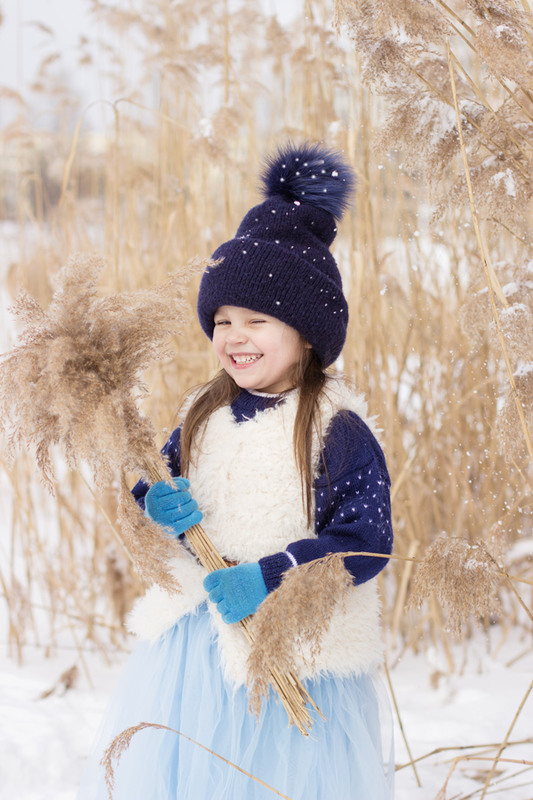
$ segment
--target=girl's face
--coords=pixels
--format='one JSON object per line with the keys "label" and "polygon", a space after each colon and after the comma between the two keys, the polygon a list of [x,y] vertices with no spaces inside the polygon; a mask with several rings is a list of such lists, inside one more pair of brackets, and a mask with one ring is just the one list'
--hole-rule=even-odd
{"label": "girl's face", "polygon": [[269,393],[279,393],[294,387],[293,379],[294,368],[299,361],[304,349],[310,347],[296,330],[272,316],[236,306],[222,306],[215,312],[214,321],[213,346],[223,368],[241,388]]}

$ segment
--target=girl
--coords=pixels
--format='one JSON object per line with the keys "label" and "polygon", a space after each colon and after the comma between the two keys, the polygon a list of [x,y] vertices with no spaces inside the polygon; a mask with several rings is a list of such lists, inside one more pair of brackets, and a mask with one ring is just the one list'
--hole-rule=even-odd
{"label": "girl", "polygon": [[[234,238],[220,246],[202,278],[198,301],[198,318],[220,361],[221,372],[194,395],[182,427],[174,431],[164,448],[176,485],[138,483],[132,492],[147,514],[182,540],[184,554],[171,565],[183,592],[171,595],[154,586],[138,601],[130,617],[130,628],[144,640],[132,657],[106,719],[95,753],[98,758],[117,732],[144,721],[166,725],[195,740],[293,800],[383,800],[392,796],[392,748],[383,742],[380,718],[384,700],[374,674],[382,656],[376,576],[387,560],[364,555],[344,558],[354,582],[346,600],[336,607],[315,659],[299,656],[297,673],[326,719],[316,718],[309,738],[288,725],[285,710],[272,694],[264,704],[259,722],[250,714],[245,683],[248,645],[236,622],[255,612],[268,594],[276,590],[288,570],[331,553],[354,551],[390,554],[392,543],[388,471],[362,398],[324,371],[340,356],[349,314],[338,268],[329,250],[355,181],[343,159],[318,145],[286,146],[267,165],[264,178],[266,199],[246,214]],[[176,733],[149,728],[135,735],[116,772],[115,800],[270,800],[275,793]],[[207,575],[187,545],[186,530],[199,521],[230,566]],[[93,762],[87,769],[79,798],[105,798],[102,770]]]}

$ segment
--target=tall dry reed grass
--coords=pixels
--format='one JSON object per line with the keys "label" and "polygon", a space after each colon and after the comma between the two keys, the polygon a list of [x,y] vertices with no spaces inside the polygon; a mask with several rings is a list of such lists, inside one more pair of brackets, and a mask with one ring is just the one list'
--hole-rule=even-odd
{"label": "tall dry reed grass", "polygon": [[[35,129],[29,103],[16,96],[17,120],[1,131],[0,208],[3,218],[15,221],[18,251],[4,277],[12,297],[23,286],[45,307],[51,296],[53,275],[73,251],[99,250],[109,261],[98,288],[103,292],[134,291],[161,283],[177,264],[209,255],[219,242],[233,234],[245,210],[257,200],[256,177],[261,156],[283,139],[322,139],[347,153],[359,177],[358,201],[343,223],[335,251],[342,269],[352,314],[342,369],[368,396],[371,410],[381,416],[382,436],[393,481],[393,508],[397,556],[383,576],[387,638],[393,652],[439,640],[453,668],[445,610],[434,600],[405,613],[417,564],[440,536],[483,545],[514,578],[532,581],[531,559],[514,557],[514,544],[531,539],[532,472],[516,400],[517,392],[530,430],[532,405],[528,370],[532,312],[529,215],[531,175],[530,17],[514,3],[477,4],[336,2],[338,20],[353,38],[348,40],[331,29],[332,3],[308,0],[292,26],[266,16],[258,3],[150,3],[141,15],[112,10],[95,0],[92,8],[120,42],[113,55],[106,135],[91,133],[68,91],[53,81],[53,59],[44,64],[37,89],[57,110],[54,130]],[[95,496],[81,476],[69,475],[57,460],[56,500],[46,499],[35,482],[33,461],[25,456],[4,473],[12,499],[11,532],[0,576],[11,617],[10,647],[21,657],[25,643],[38,637],[37,613],[49,622],[49,643],[60,644],[66,628],[82,653],[86,642],[120,644],[120,623],[139,587],[116,536],[116,485]],[[141,405],[163,441],[174,425],[181,392],[213,374],[214,358],[194,316],[195,282],[186,294],[190,310],[181,336],[172,338],[174,354],[145,372],[152,393]],[[468,202],[446,46],[449,40],[469,168],[485,251],[481,254]],[[519,627],[530,637],[530,621],[506,582],[498,589],[503,615],[483,609],[483,623]],[[141,71],[133,86],[123,53],[135,46],[141,55]],[[502,355],[499,325],[513,366],[516,393],[512,388]],[[517,584],[526,608],[533,604],[530,583]],[[453,562],[459,573],[465,564],[458,554]]]}

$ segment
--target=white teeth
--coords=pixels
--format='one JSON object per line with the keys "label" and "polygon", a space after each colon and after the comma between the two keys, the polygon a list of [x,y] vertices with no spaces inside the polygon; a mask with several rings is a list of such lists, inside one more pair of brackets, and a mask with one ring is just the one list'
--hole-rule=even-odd
{"label": "white teeth", "polygon": [[242,364],[251,363],[259,359],[262,356],[258,355],[242,356],[232,355],[232,359],[238,364]]}

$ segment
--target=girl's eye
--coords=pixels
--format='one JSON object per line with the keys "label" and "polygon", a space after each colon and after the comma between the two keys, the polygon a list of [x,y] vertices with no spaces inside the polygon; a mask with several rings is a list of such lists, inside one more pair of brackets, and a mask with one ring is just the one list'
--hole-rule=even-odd
{"label": "girl's eye", "polygon": [[229,325],[229,321],[225,320],[215,320],[215,326]]}
{"label": "girl's eye", "polygon": [[255,320],[251,320],[252,324],[259,324],[264,323],[267,321],[263,319],[253,319]]}

